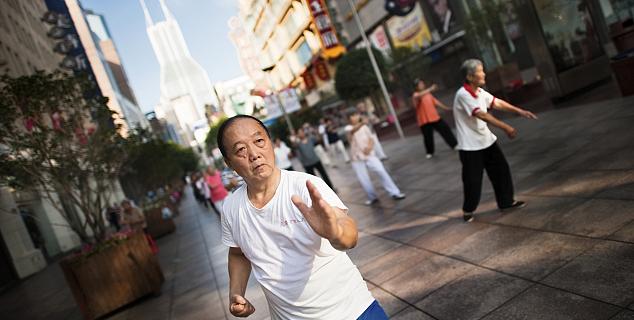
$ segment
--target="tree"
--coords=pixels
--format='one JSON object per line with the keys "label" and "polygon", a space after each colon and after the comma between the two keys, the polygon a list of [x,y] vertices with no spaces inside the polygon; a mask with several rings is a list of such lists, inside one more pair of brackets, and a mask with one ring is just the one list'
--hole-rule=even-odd
{"label": "tree", "polygon": [[[379,84],[366,49],[361,48],[347,52],[338,62],[336,67],[337,69],[335,77],[335,89],[340,98],[346,100],[354,100],[367,97],[380,88]],[[389,79],[386,75],[387,67],[384,57],[378,50],[372,48],[374,54],[384,79]]]}
{"label": "tree", "polygon": [[208,150],[212,150],[217,147],[217,136],[221,125],[228,119],[226,116],[222,116],[211,126],[206,138],[205,141],[206,147],[207,145]]}
{"label": "tree", "polygon": [[[120,128],[112,123],[112,114],[107,107],[107,99],[97,93],[95,84],[85,76],[74,76],[59,72],[48,73],[38,72],[34,75],[12,78],[3,74],[0,79],[0,183],[17,188],[37,191],[50,201],[54,208],[62,215],[84,243],[96,243],[105,239],[107,229],[102,212],[109,204],[113,186],[125,157],[123,145],[124,140],[116,131]],[[79,210],[82,215],[76,215],[75,210]]]}
{"label": "tree", "polygon": [[130,142],[127,148],[128,157],[121,174],[121,182],[126,192],[136,199],[142,199],[146,192],[150,190],[154,190],[179,181],[184,174],[198,169],[199,158],[191,148],[184,148],[177,144],[156,139],[144,139],[134,135],[129,138]]}

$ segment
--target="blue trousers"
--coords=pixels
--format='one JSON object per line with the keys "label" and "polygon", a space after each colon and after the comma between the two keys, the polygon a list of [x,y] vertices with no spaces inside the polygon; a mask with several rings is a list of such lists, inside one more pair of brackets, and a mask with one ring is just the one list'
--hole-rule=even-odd
{"label": "blue trousers", "polygon": [[386,320],[389,318],[388,317],[383,309],[377,301],[376,300],[356,319],[359,320]]}

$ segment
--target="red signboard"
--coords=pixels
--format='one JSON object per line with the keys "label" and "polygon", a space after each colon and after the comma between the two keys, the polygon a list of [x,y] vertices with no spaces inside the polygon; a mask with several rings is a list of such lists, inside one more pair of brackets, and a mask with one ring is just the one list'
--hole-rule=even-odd
{"label": "red signboard", "polygon": [[317,29],[324,51],[324,55],[329,58],[333,58],[338,56],[346,50],[339,41],[335,30],[326,6],[325,5],[323,0],[308,0],[309,7],[315,26]]}

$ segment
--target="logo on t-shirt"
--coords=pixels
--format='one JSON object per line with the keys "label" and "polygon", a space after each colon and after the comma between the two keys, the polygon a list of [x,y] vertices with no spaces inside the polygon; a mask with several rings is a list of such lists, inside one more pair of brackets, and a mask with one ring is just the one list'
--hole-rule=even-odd
{"label": "logo on t-shirt", "polygon": [[305,218],[299,218],[297,219],[293,219],[285,220],[281,222],[281,226],[285,227],[286,226],[290,226],[288,225],[300,223],[306,220],[303,219]]}

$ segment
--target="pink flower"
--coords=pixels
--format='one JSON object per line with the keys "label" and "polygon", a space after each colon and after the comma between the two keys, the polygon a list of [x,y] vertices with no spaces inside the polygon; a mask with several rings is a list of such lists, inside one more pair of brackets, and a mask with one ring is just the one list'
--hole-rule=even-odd
{"label": "pink flower", "polygon": [[28,117],[25,121],[25,127],[29,133],[30,132],[31,132],[35,124],[35,120],[31,117]]}
{"label": "pink flower", "polygon": [[50,115],[53,127],[56,130],[61,130],[62,128],[61,129],[62,118],[59,112],[55,112]]}

